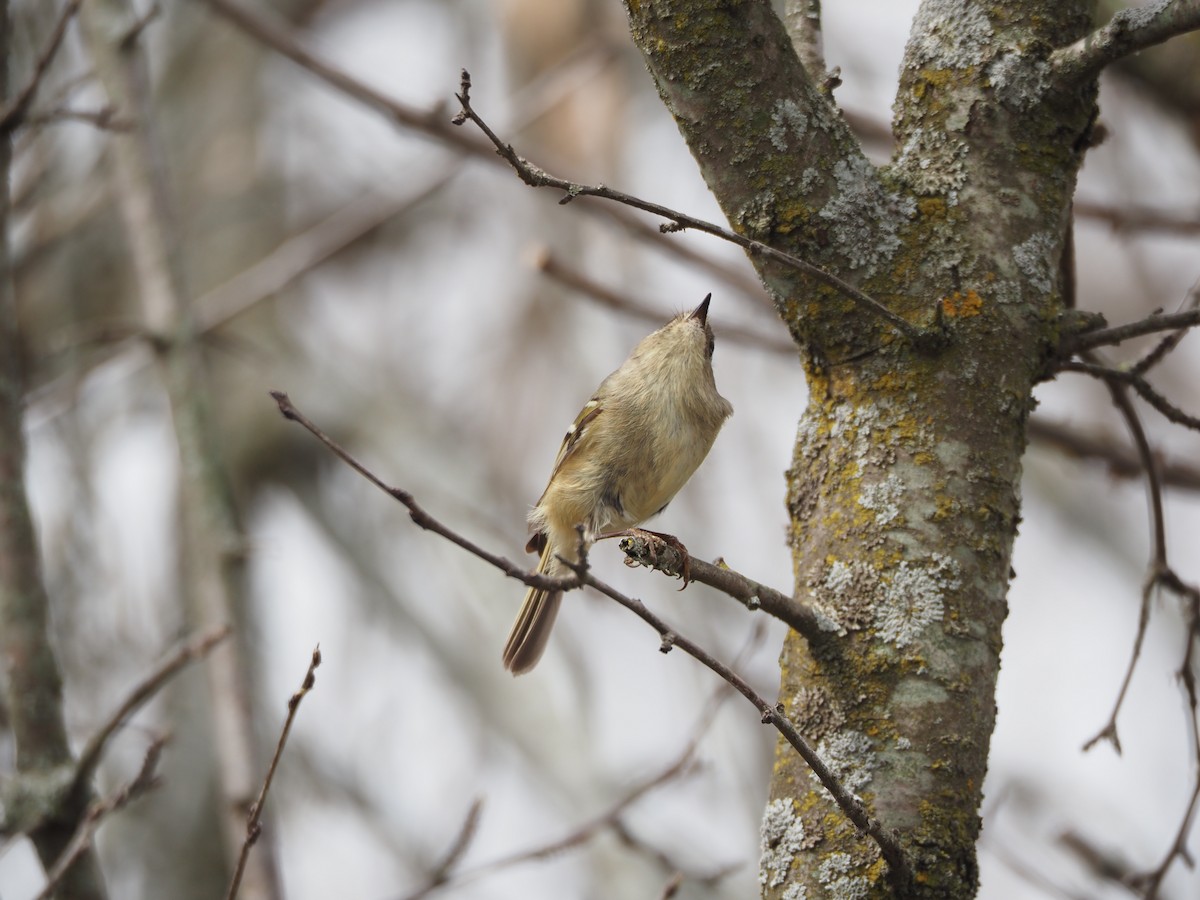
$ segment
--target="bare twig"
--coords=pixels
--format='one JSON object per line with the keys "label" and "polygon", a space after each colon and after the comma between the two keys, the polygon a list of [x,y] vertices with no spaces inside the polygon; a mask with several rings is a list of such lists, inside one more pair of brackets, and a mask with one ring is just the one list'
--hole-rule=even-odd
{"label": "bare twig", "polygon": [[783,712],[781,705],[772,705],[756,692],[743,678],[696,643],[669,626],[639,600],[628,597],[593,576],[588,569],[586,560],[579,564],[563,563],[574,571],[576,582],[568,578],[554,579],[523,570],[501,556],[486,551],[426,513],[408,492],[388,486],[299,412],[284,393],[275,390],[272,394],[284,416],[302,425],[358,473],[407,507],[414,522],[421,527],[434,532],[488,562],[508,575],[532,586],[563,589],[582,584],[591,587],[633,612],[659,633],[663,652],[678,647],[722,678],[759,710],[763,724],[771,724],[800,755],[853,824],[877,843],[889,868],[889,877],[899,891],[911,881],[911,872],[896,837],[869,814],[863,803],[846,789]]}
{"label": "bare twig", "polygon": [[1123,370],[1092,362],[1066,361],[1059,365],[1060,371],[1072,371],[1087,374],[1104,380],[1108,383],[1117,382],[1127,385],[1169,420],[1193,430],[1200,431],[1200,418],[1184,412],[1165,398],[1139,374],[1131,370]]}
{"label": "bare twig", "polygon": [[1082,81],[1097,75],[1103,68],[1121,58],[1138,52],[1174,37],[1200,28],[1200,0],[1158,0],[1148,5],[1119,10],[1108,23],[1070,45],[1055,51],[1050,58],[1052,66],[1062,76],[1075,81]]}
{"label": "bare twig", "polygon": [[80,755],[76,768],[74,789],[78,789],[92,778],[110,738],[128,719],[188,664],[204,657],[217,645],[232,633],[232,627],[225,625],[195,637],[181,644],[131,690],[125,700],[101,727],[91,736]]}
{"label": "bare twig", "polygon": [[1180,312],[1168,314],[1156,314],[1129,324],[1072,335],[1065,339],[1059,351],[1064,357],[1108,345],[1114,345],[1133,338],[1164,331],[1185,331],[1200,324],[1200,309],[1189,309]]}
{"label": "bare twig", "polygon": [[482,798],[476,798],[471,805],[453,842],[434,867],[430,874],[426,888],[411,897],[423,897],[452,880],[453,871],[468,849],[477,831],[483,804]]}
{"label": "bare twig", "polygon": [[524,183],[533,187],[549,187],[565,192],[559,204],[568,203],[580,196],[592,196],[610,200],[656,215],[672,223],[662,227],[668,230],[693,229],[730,242],[741,247],[753,256],[766,258],[818,280],[849,299],[862,309],[886,322],[909,341],[915,348],[931,352],[945,343],[941,327],[923,328],[911,323],[857,288],[816,265],[767,245],[711,223],[602,185],[584,185],[553,176],[517,154],[511,145],[504,142],[473,108],[470,102],[471,79],[465,68],[461,74],[460,91],[456,96],[461,105],[461,112],[451,121],[459,125],[471,120],[486,135],[502,158],[507,161]]}
{"label": "bare twig", "polygon": [[25,124],[31,127],[66,122],[82,122],[104,131],[123,133],[134,131],[135,123],[128,119],[120,117],[116,108],[109,104],[98,109],[91,110],[60,107],[41,112],[35,111],[29,113],[25,118]]}
{"label": "bare twig", "polygon": [[[635,785],[605,811],[587,820],[562,837],[536,847],[524,849],[512,854],[452,875],[447,871],[441,879],[437,878],[438,868],[425,886],[406,896],[404,900],[422,900],[439,889],[453,885],[459,887],[509,868],[551,857],[584,844],[606,829],[612,829],[627,843],[640,849],[645,847],[623,826],[622,817],[637,802],[660,787],[683,777],[690,772],[701,741],[709,730],[723,702],[732,692],[724,683],[712,696],[701,713],[689,739],[680,754],[659,772]],[[700,879],[712,883],[725,876],[733,867],[723,867]],[[470,818],[479,804],[476,800],[455,842],[456,847],[461,841],[461,834],[474,825]],[[739,659],[756,643],[760,635],[757,631],[739,655]],[[658,861],[670,869],[676,867],[660,857]]]}
{"label": "bare twig", "polygon": [[549,590],[572,590],[586,583],[576,574],[554,577],[532,572],[500,555],[490,552],[444,525],[426,512],[407,491],[387,485],[327,435],[314,423],[294,407],[286,393],[270,391],[284,417],[303,426],[345,463],[377,487],[407,507],[413,522],[423,529],[437,534],[502,571],[506,575],[522,582],[528,586]]}
{"label": "bare twig", "polygon": [[246,834],[225,900],[234,900],[238,893],[252,847],[257,841],[262,831],[261,820],[266,798],[301,702],[306,695],[315,685],[315,671],[322,659],[319,644],[312,652],[310,663],[300,689],[293,694],[288,702],[288,711],[279,738],[260,791],[250,810],[246,825]]}
{"label": "bare twig", "polygon": [[[1144,428],[1130,398],[1125,384],[1113,376],[1101,375],[1116,407],[1124,419],[1132,437],[1146,476],[1151,520],[1152,549],[1151,560],[1142,588],[1138,625],[1131,657],[1112,711],[1106,724],[1098,733],[1085,743],[1083,748],[1086,752],[1101,740],[1109,740],[1119,755],[1121,748],[1116,722],[1141,653],[1147,626],[1153,592],[1169,568],[1166,555],[1165,520],[1162,497],[1162,490],[1156,460]],[[1111,371],[1093,362],[1086,363],[1105,372]]]}
{"label": "bare twig", "polygon": [[122,809],[134,800],[155,787],[158,783],[157,764],[168,738],[160,737],[150,744],[145,755],[141,768],[135,777],[107,800],[93,802],[60,857],[48,870],[46,883],[34,900],[46,900],[54,896],[65,875],[84,853],[91,849],[95,832],[105,817]]}
{"label": "bare twig", "polygon": [[33,71],[25,84],[0,115],[0,134],[7,134],[19,126],[35,97],[40,84],[63,42],[70,21],[78,11],[82,0],[69,0],[62,9],[47,41],[37,59]]}

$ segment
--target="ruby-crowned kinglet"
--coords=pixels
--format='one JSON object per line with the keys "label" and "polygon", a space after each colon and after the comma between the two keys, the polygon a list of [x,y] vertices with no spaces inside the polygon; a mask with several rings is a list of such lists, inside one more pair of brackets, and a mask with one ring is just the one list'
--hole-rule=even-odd
{"label": "ruby-crowned kinglet", "polygon": [[[574,562],[579,558],[580,537],[577,527],[582,525],[585,544],[604,533],[629,528],[662,511],[704,459],[733,407],[717,392],[711,362],[715,342],[707,318],[711,293],[693,312],[681,314],[642,340],[618,369],[605,378],[566,433],[546,489],[528,517],[533,534],[526,550],[541,553],[537,572],[552,576],[566,574],[560,558]],[[532,670],[544,651],[562,599],[562,592],[529,588],[502,654],[505,668],[515,675]]]}

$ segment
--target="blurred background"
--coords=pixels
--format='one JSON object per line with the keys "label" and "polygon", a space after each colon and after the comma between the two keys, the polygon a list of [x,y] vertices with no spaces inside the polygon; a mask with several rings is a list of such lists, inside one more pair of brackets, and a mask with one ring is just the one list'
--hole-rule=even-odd
{"label": "blurred background", "polygon": [[[557,175],[618,188],[716,222],[721,217],[626,33],[620,4],[603,0],[241,0],[326,61],[438,125],[399,127],[216,16],[207,2],[166,2],[141,31],[164,175],[180,237],[176,258],[203,341],[214,441],[240,517],[246,573],[234,606],[248,669],[250,716],[265,763],[315,644],[324,652],[315,690],[304,700],[270,800],[264,841],[290,899],[421,897],[470,820],[470,839],[437,894],[455,898],[658,897],[681,872],[678,897],[744,898],[758,894],[759,835],[775,739],[753,710],[682,653],[660,654],[655,632],[598,595],[569,594],[547,656],[532,674],[515,680],[501,670],[499,653],[524,587],[410,523],[406,512],[280,416],[267,390],[278,389],[388,483],[408,489],[429,512],[485,547],[524,562],[525,514],[544,486],[565,428],[598,383],[643,335],[712,291],[717,384],[736,409],[706,463],[654,527],[678,535],[692,552],[790,592],[783,477],[806,393],[798,361],[742,254],[700,234],[657,235],[648,216],[525,187],[507,168],[437,137],[455,111],[460,68],[471,70],[474,107],[523,154]],[[113,133],[130,111],[109,107],[87,47],[73,27],[15,144],[13,245],[28,372],[29,474],[73,739],[83,742],[171,645],[194,630],[180,603],[176,425],[153,350],[135,335],[145,323],[113,166]],[[1124,752],[1080,747],[1106,723],[1131,652],[1149,546],[1144,485],[1063,449],[1084,440],[1112,453],[1131,445],[1103,387],[1067,375],[1042,387],[1025,477],[980,855],[984,898],[1128,897],[1107,874],[1153,869],[1173,842],[1196,777],[1178,672],[1187,643],[1176,599],[1155,600],[1144,652],[1118,723]],[[1105,76],[1100,113],[1109,137],[1086,159],[1077,208],[1078,303],[1117,324],[1183,305],[1200,272],[1200,45],[1193,34]],[[225,890],[212,818],[213,743],[194,667],[121,732],[99,773],[101,794],[132,777],[153,734],[171,733],[161,789],[105,824],[98,844],[113,897],[214,897]],[[624,567],[616,547],[599,545],[591,557],[597,575],[638,597],[774,698],[782,628],[707,588]],[[836,96],[877,162],[888,159],[890,107],[915,1],[826,2],[826,60],[843,78]],[[1185,580],[1200,581],[1200,438],[1146,411],[1145,421],[1164,461],[1180,469],[1167,505],[1170,558]],[[62,5],[28,0],[15,3],[14,83],[30,72]],[[1193,335],[1154,374],[1162,393],[1199,412],[1200,346]],[[0,895],[9,900],[35,896],[42,876],[28,843],[0,845]],[[1198,896],[1200,875],[1176,863],[1163,896]]]}

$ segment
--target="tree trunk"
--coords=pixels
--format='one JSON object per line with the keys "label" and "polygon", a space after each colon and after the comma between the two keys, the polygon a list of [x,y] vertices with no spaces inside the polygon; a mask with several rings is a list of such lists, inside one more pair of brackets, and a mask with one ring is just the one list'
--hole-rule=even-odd
{"label": "tree trunk", "polygon": [[[949,341],[937,352],[921,352],[887,325],[823,283],[754,259],[803,355],[811,397],[799,426],[788,487],[796,592],[828,616],[827,639],[811,644],[792,632],[782,652],[780,702],[838,776],[902,842],[914,874],[913,896],[963,898],[977,890],[978,811],[990,740],[1011,554],[1019,517],[1018,491],[1025,424],[1047,352],[1057,343],[1063,309],[1059,273],[1075,180],[1095,111],[1095,84],[1057,84],[1046,58],[1051,48],[1081,37],[1089,23],[1086,3],[1029,1],[992,8],[961,0],[925,0],[913,23],[896,104],[896,158],[882,170],[870,165],[831,101],[822,72],[806,72],[770,2],[638,2],[627,1],[631,29],[662,95],[734,230],[826,268],[923,328],[943,320]],[[876,847],[859,835],[788,744],[780,743],[764,828],[763,897],[886,896],[892,891]]]}

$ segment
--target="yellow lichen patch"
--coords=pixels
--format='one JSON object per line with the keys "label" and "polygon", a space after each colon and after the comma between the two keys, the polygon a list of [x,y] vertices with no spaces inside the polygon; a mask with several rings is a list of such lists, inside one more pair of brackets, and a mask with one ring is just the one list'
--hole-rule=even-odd
{"label": "yellow lichen patch", "polygon": [[945,316],[967,318],[979,315],[982,310],[983,301],[979,294],[970,288],[965,294],[956,290],[950,297],[942,298],[942,307]]}
{"label": "yellow lichen patch", "polygon": [[943,198],[930,197],[917,200],[917,206],[923,218],[945,218],[947,210],[946,202]]}

